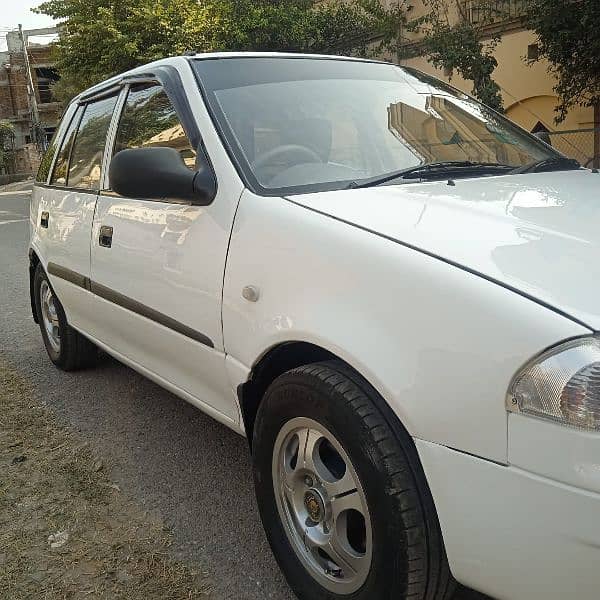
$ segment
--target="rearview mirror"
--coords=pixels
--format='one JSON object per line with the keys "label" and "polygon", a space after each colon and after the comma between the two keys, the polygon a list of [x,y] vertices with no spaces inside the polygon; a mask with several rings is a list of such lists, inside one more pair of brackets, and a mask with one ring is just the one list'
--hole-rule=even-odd
{"label": "rearview mirror", "polygon": [[112,158],[109,168],[109,183],[112,190],[123,196],[134,198],[185,200],[197,205],[210,205],[216,194],[216,181],[211,169],[207,165],[194,172],[187,167],[178,151],[168,147],[152,147],[128,149],[119,152]]}

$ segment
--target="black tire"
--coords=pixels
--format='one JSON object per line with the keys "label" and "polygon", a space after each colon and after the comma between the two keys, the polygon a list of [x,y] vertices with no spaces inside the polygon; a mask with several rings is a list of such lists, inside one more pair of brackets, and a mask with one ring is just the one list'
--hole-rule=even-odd
{"label": "black tire", "polygon": [[[281,375],[269,387],[259,408],[253,433],[253,469],[257,499],[262,520],[272,550],[293,591],[302,600],[331,600],[343,598],[351,600],[448,600],[457,586],[450,573],[436,511],[413,441],[370,384],[337,360],[299,367]],[[272,462],[276,439],[283,426],[295,417],[307,417],[319,423],[335,436],[349,457],[363,488],[371,518],[373,537],[372,560],[368,576],[360,588],[352,593],[343,595],[328,590],[319,583],[301,563],[290,543],[279,515],[273,483]]]}
{"label": "black tire", "polygon": [[[70,371],[95,366],[97,359],[97,347],[89,340],[74,329],[68,324],[64,310],[51,285],[46,273],[41,264],[38,264],[34,276],[34,302],[42,337],[48,354],[53,363],[62,370]],[[40,291],[43,281],[47,284],[52,292],[59,324],[60,338],[60,347],[57,351],[50,342],[44,323],[40,295]]]}

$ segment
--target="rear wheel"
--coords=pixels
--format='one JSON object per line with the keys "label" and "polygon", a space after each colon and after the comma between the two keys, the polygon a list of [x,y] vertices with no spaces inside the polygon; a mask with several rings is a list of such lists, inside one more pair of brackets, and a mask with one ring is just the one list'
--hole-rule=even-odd
{"label": "rear wheel", "polygon": [[411,439],[402,428],[391,423],[374,391],[364,381],[341,363],[332,361],[300,367],[282,375],[269,387],[259,409],[254,429],[253,448],[255,486],[263,524],[275,556],[295,593],[302,600],[327,600],[339,598],[358,600],[447,600],[454,589],[432,500]]}
{"label": "rear wheel", "polygon": [[55,293],[41,264],[37,265],[34,277],[34,295],[36,309],[41,332],[46,349],[50,358],[55,365],[64,370],[74,370],[92,366],[96,363],[97,355],[97,348],[93,343],[69,326],[62,306]]}

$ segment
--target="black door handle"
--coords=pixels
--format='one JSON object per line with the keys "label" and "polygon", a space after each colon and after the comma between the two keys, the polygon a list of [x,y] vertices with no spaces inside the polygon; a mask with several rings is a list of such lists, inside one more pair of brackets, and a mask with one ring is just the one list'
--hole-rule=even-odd
{"label": "black door handle", "polygon": [[43,211],[41,214],[40,222],[40,226],[44,228],[48,228],[49,220],[49,214],[47,211]]}
{"label": "black door handle", "polygon": [[99,246],[110,248],[112,246],[113,228],[112,226],[101,226],[99,236]]}

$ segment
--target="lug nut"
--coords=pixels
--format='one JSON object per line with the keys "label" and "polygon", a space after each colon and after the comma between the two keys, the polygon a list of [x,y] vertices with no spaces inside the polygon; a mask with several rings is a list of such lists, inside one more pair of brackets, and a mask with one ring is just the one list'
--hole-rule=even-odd
{"label": "lug nut", "polygon": [[309,487],[310,487],[313,485],[313,481],[311,477],[310,476],[306,476],[304,480],[305,484]]}

